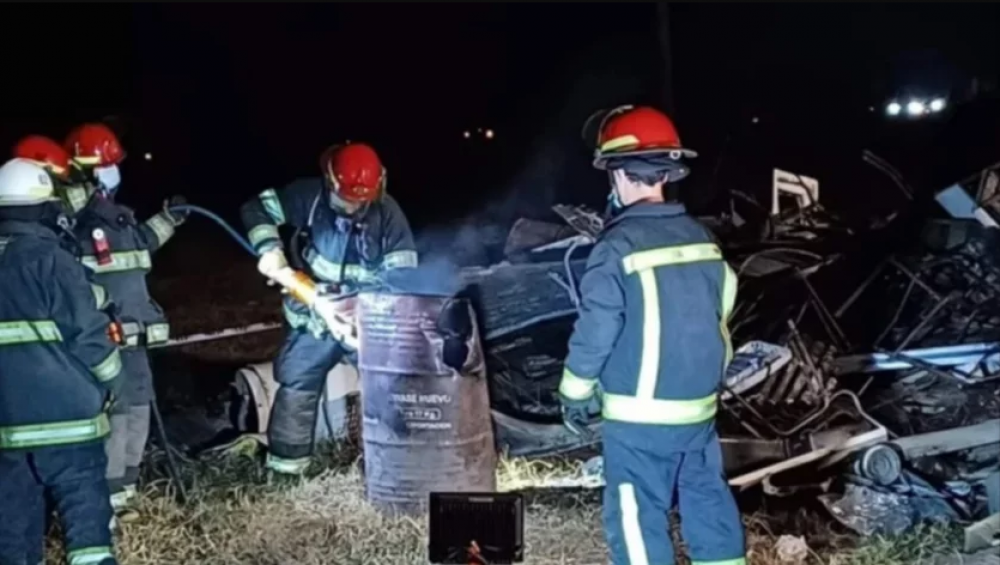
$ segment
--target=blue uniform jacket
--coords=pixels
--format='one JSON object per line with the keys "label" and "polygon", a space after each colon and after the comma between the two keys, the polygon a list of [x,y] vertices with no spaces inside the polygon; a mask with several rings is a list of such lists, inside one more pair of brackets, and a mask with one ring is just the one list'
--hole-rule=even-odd
{"label": "blue uniform jacket", "polygon": [[111,320],[101,309],[107,307],[107,295],[102,288],[90,282],[88,274],[72,254],[62,248],[55,233],[41,224],[7,221],[0,223],[0,449],[24,449],[87,442],[103,438],[110,430],[104,408],[121,372],[121,358],[117,347],[107,335]]}
{"label": "blue uniform jacket", "polygon": [[[152,268],[152,254],[167,242],[175,233],[175,224],[165,212],[158,213],[145,222],[139,223],[131,209],[81,187],[67,189],[71,202],[84,202],[81,210],[79,204],[72,205],[79,210],[75,217],[74,232],[82,250],[81,262],[92,271],[95,281],[106,288],[117,308],[117,315],[122,323],[128,346],[161,344],[169,340],[169,326],[162,309],[152,298],[148,289],[146,277]],[[104,236],[111,255],[102,262],[98,252],[100,234]],[[86,195],[79,195],[82,189]]]}
{"label": "blue uniform jacket", "polygon": [[[242,207],[241,214],[251,242],[258,253],[282,246],[278,226],[286,225],[307,230],[310,243],[301,253],[313,279],[321,282],[342,284],[354,288],[377,282],[385,270],[417,266],[417,255],[411,229],[405,216],[393,197],[385,194],[359,218],[345,218],[329,206],[326,186],[321,178],[302,178],[294,181],[281,189],[267,189]],[[317,334],[323,331],[320,320],[310,315],[305,306],[286,295],[284,302],[285,316],[293,328],[307,328]]]}
{"label": "blue uniform jacket", "polygon": [[736,276],[724,260],[709,231],[688,215],[681,204],[639,203],[626,208],[606,225],[591,253],[580,284],[581,308],[570,342],[559,393],[570,399],[585,399],[600,390],[604,421],[677,427],[711,422],[716,412],[717,393],[732,354],[727,325],[736,297]]}

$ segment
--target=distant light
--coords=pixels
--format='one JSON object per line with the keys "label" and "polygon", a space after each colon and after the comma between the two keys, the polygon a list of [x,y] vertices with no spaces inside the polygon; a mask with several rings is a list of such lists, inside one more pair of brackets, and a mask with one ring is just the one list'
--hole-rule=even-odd
{"label": "distant light", "polygon": [[463,132],[463,136],[466,140],[467,139],[471,138],[471,132],[467,130]]}
{"label": "distant light", "polygon": [[901,105],[896,102],[891,102],[886,109],[888,115],[893,116],[899,115],[902,109]]}
{"label": "distant light", "polygon": [[147,153],[144,154],[144,157],[146,161],[151,161],[152,159],[152,154],[147,152]]}
{"label": "distant light", "polygon": [[944,109],[946,105],[946,100],[939,98],[933,100],[930,104],[931,111],[935,112],[939,112]]}
{"label": "distant light", "polygon": [[755,124],[759,123],[759,118],[755,116],[751,120],[753,124]]}
{"label": "distant light", "polygon": [[921,102],[915,100],[909,102],[906,107],[908,114],[912,116],[917,116],[923,114],[926,110],[925,105]]}
{"label": "distant light", "polygon": [[870,106],[868,109],[869,109],[869,112],[874,112],[875,110],[875,108]]}
{"label": "distant light", "polygon": [[486,129],[484,133],[485,137],[488,139],[493,139],[494,137],[494,131],[491,129]]}

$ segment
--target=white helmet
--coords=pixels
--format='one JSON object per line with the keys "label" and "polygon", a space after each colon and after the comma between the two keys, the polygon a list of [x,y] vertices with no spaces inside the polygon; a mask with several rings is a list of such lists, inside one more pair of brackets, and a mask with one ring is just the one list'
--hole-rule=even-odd
{"label": "white helmet", "polygon": [[0,169],[0,207],[13,206],[30,206],[58,200],[55,194],[53,181],[45,169],[33,161],[21,158],[15,158],[5,163]]}

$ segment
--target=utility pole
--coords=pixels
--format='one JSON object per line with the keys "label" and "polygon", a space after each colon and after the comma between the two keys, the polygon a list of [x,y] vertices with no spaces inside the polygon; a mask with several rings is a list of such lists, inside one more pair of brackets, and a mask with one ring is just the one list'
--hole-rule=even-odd
{"label": "utility pole", "polygon": [[670,15],[669,2],[661,1],[656,3],[657,11],[657,24],[660,49],[662,60],[662,78],[663,82],[661,96],[663,107],[667,114],[673,116],[675,112],[675,102],[673,94],[673,62],[670,26]]}

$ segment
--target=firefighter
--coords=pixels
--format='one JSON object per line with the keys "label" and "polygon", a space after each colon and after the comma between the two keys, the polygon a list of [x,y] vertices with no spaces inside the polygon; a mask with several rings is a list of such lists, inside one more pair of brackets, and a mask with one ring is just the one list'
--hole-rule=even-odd
{"label": "firefighter", "polygon": [[30,135],[21,139],[15,146],[13,152],[14,158],[21,158],[31,160],[46,169],[54,178],[57,184],[68,182],[71,169],[71,164],[69,155],[63,147],[53,139],[39,135]]}
{"label": "firefighter", "polygon": [[[54,184],[56,194],[61,196],[68,181],[71,168],[69,155],[59,143],[47,137],[38,135],[30,135],[21,139],[14,148],[12,157],[30,160],[48,172]],[[38,509],[44,519],[31,521],[26,537],[31,542],[26,564],[42,563],[44,556],[44,534],[48,531],[51,501],[39,500],[44,505]],[[75,244],[75,239],[63,229],[63,246],[75,256],[79,256],[79,248]]]}
{"label": "firefighter", "polygon": [[0,168],[0,412],[0,563],[34,565],[41,562],[45,516],[44,497],[48,494],[60,516],[70,565],[115,564],[110,526],[112,519],[108,486],[104,478],[106,463],[103,441],[110,429],[106,408],[112,401],[123,363],[117,345],[108,337],[112,321],[102,310],[107,305],[107,292],[90,281],[88,273],[62,244],[60,236],[68,225],[50,177],[36,162],[13,158]]}
{"label": "firefighter", "polygon": [[123,519],[135,518],[129,509],[136,494],[136,487],[150,424],[150,403],[154,401],[153,379],[147,352],[147,346],[165,343],[169,338],[169,326],[162,310],[150,296],[145,278],[152,268],[151,254],[163,246],[186,219],[186,214],[170,210],[170,206],[183,201],[179,196],[168,200],[162,210],[144,222],[137,221],[132,210],[116,202],[115,198],[121,181],[119,166],[126,155],[117,137],[106,125],[89,122],[74,129],[64,142],[64,146],[85,182],[67,187],[65,198],[76,214],[74,231],[83,251],[81,262],[93,272],[97,282],[105,286],[118,309],[125,341],[122,353],[124,372],[121,398],[111,416],[111,433],[107,443],[108,464],[107,477],[116,514]]}
{"label": "firefighter", "polygon": [[609,198],[613,212],[593,248],[580,284],[581,301],[559,390],[566,426],[579,433],[592,420],[594,403],[600,403],[605,472],[604,519],[607,541],[614,565],[662,565],[676,562],[668,531],[668,513],[676,502],[681,518],[681,530],[694,565],[745,565],[745,545],[740,515],[724,476],[720,445],[714,422],[720,385],[732,354],[726,323],[735,303],[736,278],[707,229],[686,213],[684,206],[675,199],[675,183],[690,172],[684,160],[697,155],[682,146],[673,123],[664,113],[649,107],[620,106],[604,115],[599,131],[594,166],[607,172],[611,187]]}
{"label": "firefighter", "polygon": [[[365,285],[377,282],[387,270],[417,266],[417,254],[408,221],[394,199],[385,192],[386,172],[375,150],[362,142],[331,146],[320,157],[321,177],[299,179],[280,189],[267,189],[242,206],[242,217],[252,244],[260,256],[258,269],[269,278],[288,265],[278,227],[286,224],[296,230],[291,242],[298,250],[291,257],[315,281],[328,288],[331,296],[353,292]],[[333,336],[318,312],[319,304],[310,309],[287,294],[283,302],[288,334],[275,362],[278,389],[269,422],[267,467],[275,472],[293,475],[301,474],[310,461],[318,403],[327,375],[349,352],[350,344]]]}

